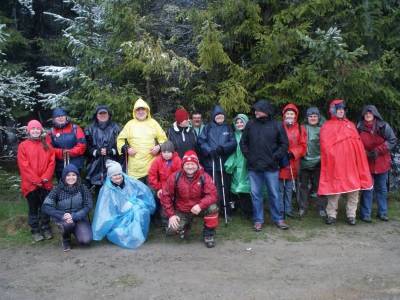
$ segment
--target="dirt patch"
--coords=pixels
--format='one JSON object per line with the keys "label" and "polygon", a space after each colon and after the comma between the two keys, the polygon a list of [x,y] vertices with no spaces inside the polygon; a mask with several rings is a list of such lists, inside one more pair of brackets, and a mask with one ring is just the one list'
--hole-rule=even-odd
{"label": "dirt patch", "polygon": [[136,250],[129,250],[113,245],[107,241],[93,242],[89,247],[75,245],[70,253],[63,253],[59,242],[60,236],[56,236],[57,241],[46,241],[40,244],[26,245],[18,249],[0,249],[0,299],[7,299],[150,299],[400,299],[400,222],[391,220],[387,223],[376,221],[371,224],[359,223],[355,226],[340,224],[325,226],[311,232],[294,228],[287,231],[282,231],[270,225],[264,227],[260,234],[265,235],[266,241],[254,240],[248,243],[222,240],[216,236],[217,246],[207,250],[197,233],[188,241],[166,242],[160,231],[152,234],[151,239]]}

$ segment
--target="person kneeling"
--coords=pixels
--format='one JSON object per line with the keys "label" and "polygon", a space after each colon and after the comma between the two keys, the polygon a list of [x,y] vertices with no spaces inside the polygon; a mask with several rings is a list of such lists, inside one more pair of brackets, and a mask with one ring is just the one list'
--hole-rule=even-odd
{"label": "person kneeling", "polygon": [[46,197],[42,207],[42,211],[47,214],[53,217],[53,221],[57,226],[62,236],[62,248],[65,253],[71,250],[71,234],[73,233],[76,238],[76,242],[80,244],[90,244],[92,240],[92,232],[88,216],[92,209],[92,200],[90,192],[85,185],[81,183],[79,172],[77,167],[72,164],[70,164],[63,169],[60,184]]}
{"label": "person kneeling", "polygon": [[93,233],[93,240],[101,241],[106,235],[108,240],[116,245],[132,249],[138,248],[146,239],[148,234],[150,223],[150,214],[154,213],[156,206],[154,198],[150,190],[145,184],[138,180],[123,173],[121,165],[117,161],[106,160],[107,174],[107,178],[100,191],[95,211],[92,225]]}
{"label": "person kneeling", "polygon": [[202,216],[204,221],[203,237],[207,248],[216,246],[213,237],[216,232],[215,228],[218,226],[218,207],[216,204],[218,197],[217,190],[211,178],[203,169],[199,164],[198,158],[195,152],[190,150],[185,153],[183,158],[182,169],[171,174],[166,182],[161,195],[160,200],[166,215],[169,220],[169,224],[165,231],[167,236],[173,235],[177,235],[183,238],[188,237],[191,223],[195,216]]}

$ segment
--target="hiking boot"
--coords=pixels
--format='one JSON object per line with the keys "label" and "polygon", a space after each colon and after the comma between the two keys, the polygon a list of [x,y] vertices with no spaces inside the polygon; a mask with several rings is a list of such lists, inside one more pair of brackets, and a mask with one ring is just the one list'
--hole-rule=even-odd
{"label": "hiking boot", "polygon": [[64,252],[69,252],[71,249],[71,239],[69,238],[63,238],[62,241],[62,248]]}
{"label": "hiking boot", "polygon": [[355,217],[348,217],[347,220],[349,224],[350,225],[356,225],[356,221]]}
{"label": "hiking boot", "polygon": [[189,237],[189,230],[183,230],[179,233],[179,237],[182,239],[185,239]]}
{"label": "hiking boot", "polygon": [[332,217],[333,216],[328,216],[327,221],[326,219],[326,224],[331,225],[332,223],[336,222],[336,218]]}
{"label": "hiking boot", "polygon": [[289,228],[289,226],[285,223],[282,221],[278,222],[273,223],[279,228],[285,230]]}
{"label": "hiking boot", "polygon": [[299,216],[302,217],[304,216],[305,212],[305,210],[301,209],[299,211]]}
{"label": "hiking boot", "polygon": [[204,239],[205,244],[207,248],[211,248],[215,246],[215,242],[213,236],[205,236]]}
{"label": "hiking boot", "polygon": [[285,215],[293,219],[295,218],[295,214],[294,214],[291,212],[286,212]]}
{"label": "hiking boot", "polygon": [[370,223],[372,223],[372,218],[369,216],[362,216],[361,218],[363,222]]}
{"label": "hiking boot", "polygon": [[257,222],[256,222],[253,227],[253,230],[257,232],[261,231],[262,225],[261,223]]}
{"label": "hiking boot", "polygon": [[44,239],[44,238],[41,233],[37,232],[37,233],[32,234],[32,238],[33,238],[35,242],[43,241]]}
{"label": "hiking boot", "polygon": [[378,217],[383,221],[389,221],[389,219],[385,213],[383,214],[378,214],[377,217]]}
{"label": "hiking boot", "polygon": [[327,215],[325,211],[326,210],[320,210],[318,213],[319,216],[322,217],[326,217]]}
{"label": "hiking boot", "polygon": [[50,229],[45,229],[47,230],[43,230],[42,233],[42,234],[46,240],[48,240],[53,239],[53,235]]}

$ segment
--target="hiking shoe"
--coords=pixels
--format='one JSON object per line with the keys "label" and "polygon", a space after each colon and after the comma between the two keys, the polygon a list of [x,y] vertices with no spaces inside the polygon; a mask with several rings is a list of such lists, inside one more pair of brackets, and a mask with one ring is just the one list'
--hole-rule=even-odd
{"label": "hiking shoe", "polygon": [[205,236],[204,239],[205,244],[207,248],[211,248],[215,246],[215,242],[213,236]]}
{"label": "hiking shoe", "polygon": [[261,231],[262,225],[261,223],[257,222],[256,222],[253,227],[253,230],[257,232]]}
{"label": "hiking shoe", "polygon": [[42,233],[42,234],[46,240],[48,240],[53,239],[53,235],[50,229],[45,229],[47,230],[43,230]]}
{"label": "hiking shoe", "polygon": [[189,237],[189,230],[183,230],[179,233],[179,237],[182,239],[185,239]]}
{"label": "hiking shoe", "polygon": [[33,238],[35,242],[43,241],[44,239],[44,238],[41,233],[37,232],[37,233],[32,234],[32,238]]}
{"label": "hiking shoe", "polygon": [[64,252],[69,252],[71,249],[71,239],[69,238],[63,238],[62,241],[62,248]]}
{"label": "hiking shoe", "polygon": [[363,222],[370,223],[372,223],[372,220],[370,216],[362,216],[361,218]]}
{"label": "hiking shoe", "polygon": [[301,209],[299,211],[299,216],[302,217],[304,216],[305,212],[305,210]]}
{"label": "hiking shoe", "polygon": [[278,222],[273,223],[279,228],[285,230],[289,228],[289,226],[285,223],[282,221]]}
{"label": "hiking shoe", "polygon": [[336,218],[332,217],[333,216],[328,216],[327,221],[326,219],[326,224],[331,225],[332,223],[336,222]]}
{"label": "hiking shoe", "polygon": [[349,224],[350,225],[356,225],[356,221],[355,217],[348,217],[347,220]]}
{"label": "hiking shoe", "polygon": [[326,210],[320,210],[318,213],[319,216],[322,217],[326,217],[327,215],[325,211]]}
{"label": "hiking shoe", "polygon": [[389,221],[389,219],[385,213],[383,214],[378,214],[377,217],[378,217],[383,221]]}

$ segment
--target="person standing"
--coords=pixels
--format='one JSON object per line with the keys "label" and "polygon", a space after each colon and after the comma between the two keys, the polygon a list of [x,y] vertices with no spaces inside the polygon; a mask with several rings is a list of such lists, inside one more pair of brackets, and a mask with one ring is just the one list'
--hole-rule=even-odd
{"label": "person standing", "polygon": [[128,155],[128,175],[137,179],[148,185],[148,171],[152,163],[160,151],[162,143],[167,140],[166,134],[157,121],[152,118],[150,112],[150,108],[146,102],[140,98],[135,103],[133,111],[133,119],[128,122],[118,136],[117,143],[119,153],[122,154],[126,151]]}
{"label": "person standing", "polygon": [[212,114],[211,114],[213,121],[203,129],[198,139],[198,145],[203,158],[201,163],[202,163],[205,170],[213,179],[218,191],[219,205],[223,216],[225,216],[225,207],[227,220],[232,220],[231,214],[230,195],[231,176],[225,172],[224,165],[230,154],[235,151],[237,144],[234,132],[230,125],[225,120],[225,112],[220,105],[216,105],[212,110]]}
{"label": "person standing", "polygon": [[[321,116],[317,107],[311,107],[307,109],[306,116],[305,126],[307,133],[307,151],[300,161],[300,172],[299,176],[300,180],[299,195],[299,215],[303,216],[308,206],[308,197],[309,193],[308,188],[308,184],[312,178],[316,186],[315,187],[317,191],[320,178],[321,159],[320,140],[320,131],[322,126],[326,120]],[[319,216],[324,218],[326,215],[326,209],[328,198],[326,195],[318,195],[317,197],[316,206]]]}
{"label": "person standing", "polygon": [[329,110],[331,117],[322,127],[320,133],[321,159],[321,171],[318,192],[319,195],[328,195],[328,202],[326,210],[328,217],[325,224],[330,225],[336,221],[338,202],[341,194],[345,194],[347,201],[346,209],[347,221],[351,226],[356,224],[356,214],[359,190],[367,190],[372,189],[372,180],[364,147],[355,125],[344,116],[346,116],[344,100],[335,100],[330,103]]}
{"label": "person standing", "polygon": [[250,187],[247,169],[246,167],[247,163],[246,159],[241,152],[239,143],[244,129],[249,120],[247,116],[243,114],[239,114],[233,119],[233,124],[235,131],[235,136],[237,143],[236,151],[231,154],[225,163],[226,174],[227,173],[232,175],[231,189],[232,197],[236,197],[236,204],[241,208],[242,212],[241,220],[252,219],[253,215],[253,207],[251,198],[250,193]]}
{"label": "person standing", "polygon": [[240,143],[240,147],[243,154],[247,159],[247,165],[251,194],[253,205],[253,231],[260,231],[264,222],[264,212],[263,187],[265,182],[267,189],[269,206],[272,219],[275,225],[281,229],[288,229],[289,227],[283,220],[283,216],[280,211],[279,192],[279,163],[286,154],[289,147],[289,143],[287,135],[282,123],[273,118],[274,110],[271,104],[266,100],[262,99],[255,103],[252,108],[256,118],[249,121],[244,130]]}
{"label": "person standing", "polygon": [[289,148],[286,156],[289,162],[288,166],[280,169],[279,178],[279,187],[280,211],[290,218],[294,218],[295,216],[292,211],[292,207],[291,203],[292,199],[292,193],[295,182],[300,161],[300,158],[305,155],[307,148],[307,132],[304,127],[298,123],[298,116],[299,112],[297,107],[293,104],[287,104],[282,111],[283,115],[283,123],[289,142]]}
{"label": "person standing", "polygon": [[190,125],[196,133],[198,137],[200,135],[204,127],[202,114],[200,111],[196,110],[192,112],[191,116],[191,120]]}
{"label": "person standing", "polygon": [[109,159],[115,161],[119,161],[119,158],[116,141],[118,136],[122,129],[119,125],[111,121],[112,115],[109,109],[106,105],[98,105],[96,108],[92,118],[94,122],[85,132],[85,135],[87,143],[86,154],[88,158],[86,170],[86,182],[89,183],[88,187],[94,185],[96,198],[102,185],[104,184],[107,174],[107,170],[105,164],[106,160]]}
{"label": "person standing", "polygon": [[204,218],[203,237],[206,247],[210,248],[215,246],[214,237],[218,223],[217,191],[211,177],[205,173],[199,164],[198,157],[194,151],[187,151],[183,158],[182,169],[171,174],[168,178],[161,193],[160,200],[169,222],[166,232],[166,236],[178,235],[182,238],[188,237],[191,223],[196,215]]}
{"label": "person standing", "polygon": [[84,161],[84,155],[86,148],[86,142],[83,130],[77,125],[72,123],[68,120],[66,111],[61,108],[56,108],[53,112],[52,116],[53,120],[53,127],[48,132],[46,136],[46,142],[52,145],[55,151],[56,163],[55,174],[58,182],[60,181],[62,172],[66,164],[73,163],[78,169],[80,173],[82,169]]}
{"label": "person standing", "polygon": [[69,164],[64,169],[62,173],[61,181],[58,186],[49,193],[42,206],[42,210],[49,215],[53,217],[53,221],[57,226],[62,236],[62,248],[65,253],[71,250],[71,234],[75,235],[77,243],[85,245],[90,244],[92,240],[92,231],[88,216],[92,209],[92,200],[90,192],[81,182],[79,171],[75,165]]}
{"label": "person standing", "polygon": [[357,125],[358,130],[367,155],[369,167],[373,182],[373,189],[369,190],[363,190],[361,194],[360,208],[361,218],[364,222],[372,223],[371,215],[373,198],[373,190],[375,192],[378,208],[377,216],[383,221],[389,221],[387,214],[387,188],[386,183],[389,171],[391,167],[391,151],[394,147],[396,143],[396,137],[392,129],[382,118],[377,109],[374,105],[365,105],[362,110],[360,119]]}
{"label": "person standing", "polygon": [[182,160],[184,153],[190,150],[197,152],[197,136],[195,130],[189,126],[189,115],[186,110],[182,109],[178,109],[174,114],[176,122],[174,122],[172,127],[168,129],[167,134],[168,139],[173,142],[174,148],[177,153]]}
{"label": "person standing", "polygon": [[52,178],[55,168],[55,158],[53,148],[42,139],[43,128],[40,122],[36,120],[31,120],[27,126],[28,139],[24,141],[18,146],[17,157],[17,161],[21,177],[21,189],[22,193],[26,198],[28,202],[28,222],[34,241],[41,241],[45,239],[52,239],[53,237],[50,227],[50,216],[40,209],[47,195],[53,188]]}

